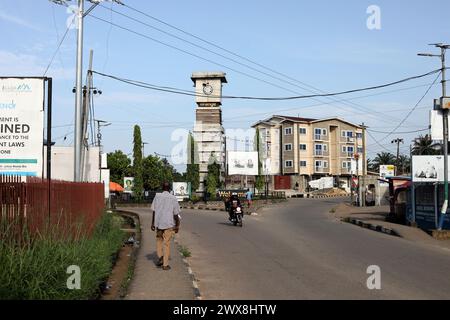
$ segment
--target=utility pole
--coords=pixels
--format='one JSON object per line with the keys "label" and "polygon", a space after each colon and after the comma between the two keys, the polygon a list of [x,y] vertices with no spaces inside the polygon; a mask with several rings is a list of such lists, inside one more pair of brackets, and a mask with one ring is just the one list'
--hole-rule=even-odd
{"label": "utility pole", "polygon": [[399,164],[399,158],[400,154],[399,153],[399,149],[400,143],[403,143],[404,141],[404,140],[400,138],[397,138],[393,140],[392,139],[391,143],[396,143],[397,145],[396,163],[396,168],[395,172],[396,176],[398,174]]}
{"label": "utility pole", "polygon": [[103,150],[101,142],[102,136],[101,131],[101,127],[105,127],[111,125],[111,123],[106,122],[108,121],[100,120],[95,120],[93,121],[97,122],[97,144],[99,148],[99,158],[100,182],[102,181],[102,174],[101,176],[102,168],[102,158]]}
{"label": "utility pole", "polygon": [[81,159],[82,137],[82,91],[82,84],[83,76],[82,78],[83,58],[83,26],[84,4],[84,0],[78,0],[78,8],[77,17],[78,25],[77,48],[76,71],[75,116],[74,141],[74,181],[81,181]]}
{"label": "utility pole", "polygon": [[354,157],[356,161],[356,168],[357,184],[356,193],[358,201],[356,202],[356,206],[361,206],[361,197],[360,193],[361,189],[360,183],[359,166],[359,154],[355,152]]}
{"label": "utility pole", "polygon": [[[444,106],[441,99],[441,106],[443,114],[443,142],[444,164],[444,201],[443,205],[441,209],[441,216],[439,221],[438,230],[442,230],[444,220],[447,210],[449,197],[448,176],[448,140],[449,136],[448,119],[448,115],[449,111],[447,107]],[[446,50],[450,48],[450,45],[446,44],[439,43],[435,44],[429,44],[441,49],[441,53],[439,55],[433,54],[426,54],[420,53],[419,56],[433,57],[437,57],[441,59],[441,69],[442,99],[446,98],[446,64],[445,60],[446,56]]]}
{"label": "utility pole", "polygon": [[142,157],[145,158],[145,145],[149,143],[145,142],[142,142]]}
{"label": "utility pole", "polygon": [[365,206],[366,202],[366,191],[365,180],[365,176],[367,172],[366,163],[366,152],[365,133],[366,127],[363,122],[361,126],[362,128],[362,184],[361,182],[362,195],[361,199],[360,206]]}

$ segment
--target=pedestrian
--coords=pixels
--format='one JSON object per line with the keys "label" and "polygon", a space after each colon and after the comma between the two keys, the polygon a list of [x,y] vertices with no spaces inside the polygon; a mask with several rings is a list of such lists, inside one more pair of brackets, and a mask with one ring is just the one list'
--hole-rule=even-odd
{"label": "pedestrian", "polygon": [[248,203],[248,208],[250,208],[252,204],[252,200],[253,194],[250,190],[251,189],[247,189],[246,195],[247,205]]}
{"label": "pedestrian", "polygon": [[156,246],[158,259],[157,266],[162,268],[164,270],[168,270],[172,269],[169,265],[170,249],[171,240],[174,234],[178,233],[180,224],[180,209],[177,198],[169,192],[170,190],[170,186],[168,182],[164,182],[162,187],[164,192],[160,193],[157,193],[152,203],[151,209],[153,212],[151,230],[156,232]]}

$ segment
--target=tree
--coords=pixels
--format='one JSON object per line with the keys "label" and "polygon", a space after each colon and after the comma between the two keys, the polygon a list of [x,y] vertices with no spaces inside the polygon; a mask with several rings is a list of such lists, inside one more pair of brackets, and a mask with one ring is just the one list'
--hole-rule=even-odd
{"label": "tree", "polygon": [[141,199],[143,195],[143,177],[142,154],[142,140],[140,127],[137,125],[134,126],[133,143],[133,163],[134,181],[133,192],[136,198]]}
{"label": "tree", "polygon": [[162,183],[163,175],[161,162],[158,156],[148,155],[143,161],[143,185],[146,190],[156,190],[160,189]]}
{"label": "tree", "polygon": [[397,169],[400,175],[401,174],[410,173],[411,171],[411,160],[409,156],[405,155],[401,155],[399,156],[398,165],[398,169]]}
{"label": "tree", "polygon": [[199,171],[198,156],[195,141],[191,133],[189,133],[188,138],[188,143],[187,154],[188,158],[186,170],[186,182],[191,182],[191,190],[194,191],[199,188]]}
{"label": "tree", "polygon": [[380,152],[382,153],[377,153],[376,157],[371,161],[373,164],[373,168],[375,172],[379,171],[379,166],[382,165],[395,165],[396,161],[396,157],[391,153],[387,152]]}
{"label": "tree", "polygon": [[256,176],[255,183],[255,188],[259,190],[260,191],[264,188],[265,180],[264,182],[264,177],[262,174],[262,163],[261,159],[262,155],[261,150],[261,141],[260,137],[259,128],[256,128],[255,135],[254,144],[255,142],[255,148],[258,153],[258,175]]}
{"label": "tree", "polygon": [[426,134],[425,136],[421,135],[417,138],[414,140],[414,144],[412,150],[412,154],[415,155],[437,155],[441,154],[441,144],[437,143],[432,140],[430,135]]}
{"label": "tree", "polygon": [[220,164],[217,163],[217,160],[215,155],[213,151],[210,156],[209,163],[207,169],[208,170],[206,180],[206,189],[210,196],[214,199],[216,195],[216,191],[220,184]]}
{"label": "tree", "polygon": [[107,154],[107,159],[108,167],[110,170],[110,180],[119,184],[122,185],[124,180],[125,176],[131,175],[132,171],[131,165],[131,161],[126,154],[119,150]]}

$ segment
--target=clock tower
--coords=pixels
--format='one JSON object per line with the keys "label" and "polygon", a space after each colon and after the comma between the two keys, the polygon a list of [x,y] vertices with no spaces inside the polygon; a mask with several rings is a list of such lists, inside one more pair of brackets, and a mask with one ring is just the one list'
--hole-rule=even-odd
{"label": "clock tower", "polygon": [[196,95],[196,117],[193,134],[197,146],[199,163],[200,181],[199,192],[204,191],[204,183],[207,173],[208,161],[209,163],[212,153],[221,167],[221,182],[224,178],[225,166],[225,142],[224,129],[222,125],[222,114],[221,110],[222,100],[222,84],[227,82],[224,72],[196,72],[192,74],[191,79],[194,83]]}

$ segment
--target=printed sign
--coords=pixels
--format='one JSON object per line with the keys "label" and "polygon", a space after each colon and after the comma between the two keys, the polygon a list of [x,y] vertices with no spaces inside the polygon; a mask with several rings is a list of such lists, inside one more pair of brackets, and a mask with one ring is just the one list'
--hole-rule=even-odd
{"label": "printed sign", "polygon": [[189,198],[189,187],[187,182],[173,182],[172,188],[173,192],[173,193],[177,198],[180,202],[181,201],[184,199]]}
{"label": "printed sign", "polygon": [[[395,166],[393,165],[380,165],[379,168],[379,176],[381,179],[385,179],[396,176],[395,175]],[[386,185],[389,183],[381,182],[379,183],[382,185]]]}
{"label": "printed sign", "polygon": [[227,159],[228,167],[228,175],[258,175],[258,152],[249,152],[233,151],[229,151]]}
{"label": "printed sign", "polygon": [[4,78],[0,80],[0,174],[5,175],[31,176],[42,177],[43,161],[44,117],[44,79],[16,78]]}
{"label": "printed sign", "polygon": [[444,156],[412,156],[412,176],[413,182],[440,182],[444,180]]}
{"label": "printed sign", "polygon": [[128,193],[132,193],[133,191],[132,192],[134,185],[134,177],[124,177],[124,191],[122,192]]}

